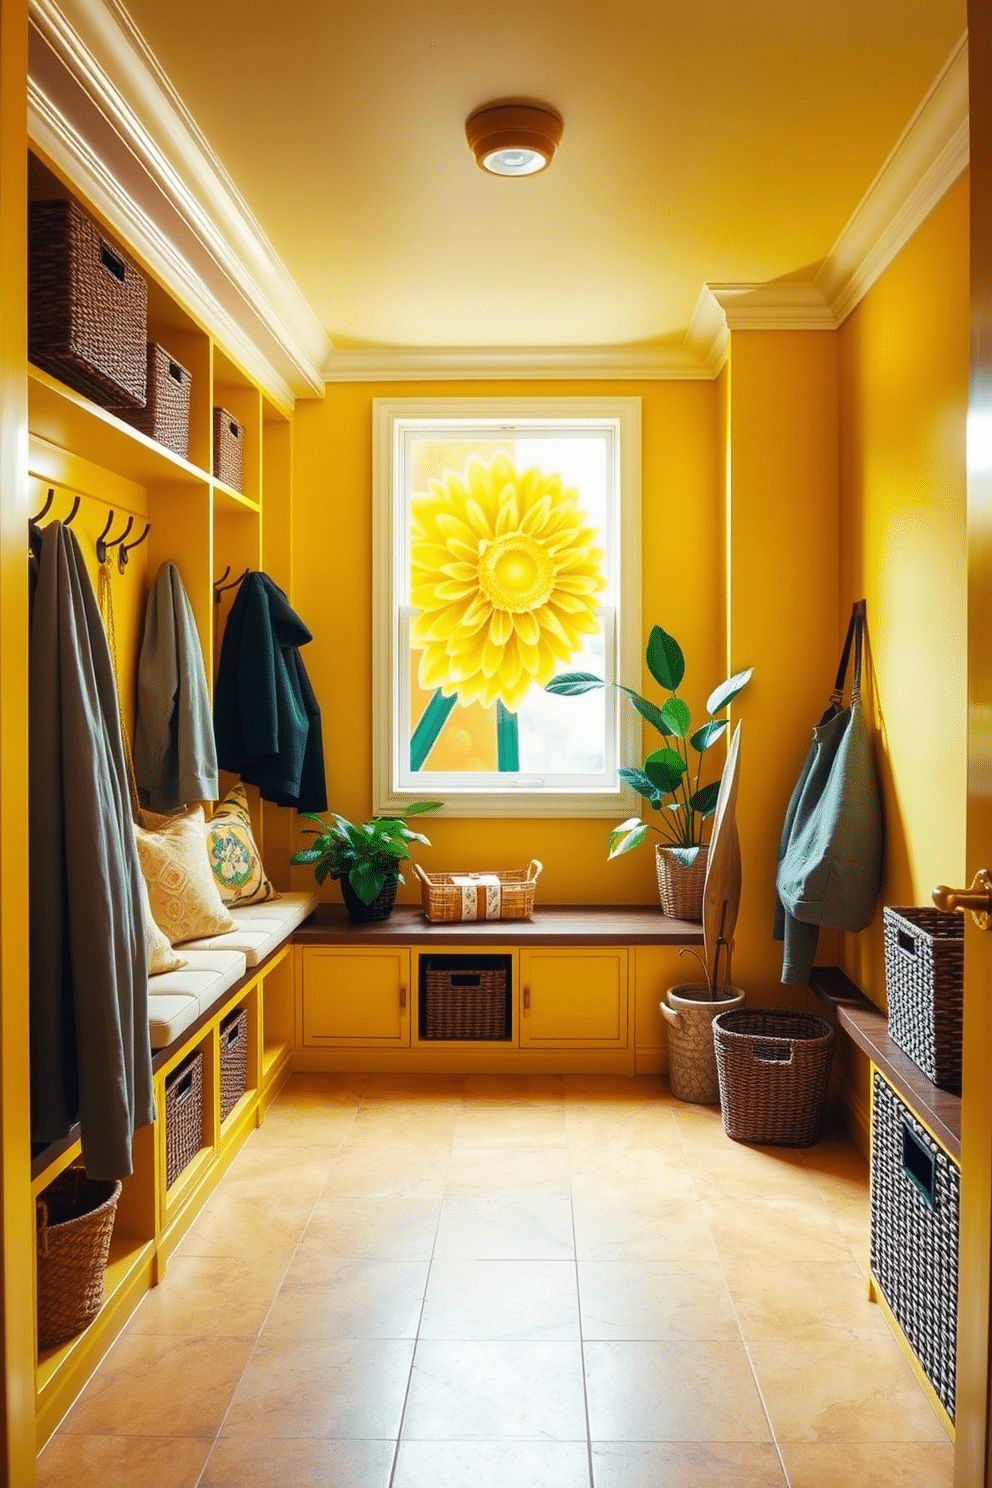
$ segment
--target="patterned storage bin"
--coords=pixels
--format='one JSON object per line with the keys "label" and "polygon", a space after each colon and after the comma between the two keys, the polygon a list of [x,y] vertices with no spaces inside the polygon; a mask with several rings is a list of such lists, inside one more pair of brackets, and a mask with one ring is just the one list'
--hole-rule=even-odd
{"label": "patterned storage bin", "polygon": [[244,1007],[234,1010],[220,1025],[220,1119],[225,1120],[237,1104],[246,1089],[247,1073],[248,1011]]}
{"label": "patterned storage bin", "polygon": [[166,1186],[170,1187],[203,1146],[203,1054],[198,1049],[165,1079]]}
{"label": "patterned storage bin", "polygon": [[961,1089],[964,955],[964,916],[926,907],[888,908],[883,910],[886,984],[889,1036],[935,1085],[956,1093]]}
{"label": "patterned storage bin", "polygon": [[240,493],[243,488],[244,441],[245,428],[223,407],[213,407],[213,473],[215,477]]}
{"label": "patterned storage bin", "polygon": [[960,1191],[958,1165],[934,1140],[877,1070],[873,1082],[870,1263],[873,1276],[948,1415],[954,1418]]}

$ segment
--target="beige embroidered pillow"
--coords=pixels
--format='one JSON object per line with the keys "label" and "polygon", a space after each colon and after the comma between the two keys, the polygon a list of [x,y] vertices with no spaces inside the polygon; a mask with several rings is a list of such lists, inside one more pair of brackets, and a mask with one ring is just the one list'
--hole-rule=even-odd
{"label": "beige embroidered pillow", "polygon": [[186,958],[174,951],[169,941],[152,916],[144,873],[139,874],[144,915],[147,956],[147,969],[150,976],[180,969],[188,964]]}
{"label": "beige embroidered pillow", "polygon": [[188,940],[225,933],[237,927],[224,906],[212,874],[206,848],[204,810],[199,806],[153,831],[136,825],[134,829],[140,861],[147,885],[152,915],[172,945]]}
{"label": "beige embroidered pillow", "polygon": [[222,899],[228,907],[242,906],[266,902],[280,897],[266,876],[260,853],[254,840],[245,787],[238,783],[216,810],[206,829],[206,842],[211,868]]}

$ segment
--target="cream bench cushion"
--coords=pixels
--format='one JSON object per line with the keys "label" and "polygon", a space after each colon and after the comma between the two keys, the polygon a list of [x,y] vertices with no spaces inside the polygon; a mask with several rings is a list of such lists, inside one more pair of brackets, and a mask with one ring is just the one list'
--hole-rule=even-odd
{"label": "cream bench cushion", "polygon": [[232,986],[245,976],[246,958],[241,951],[234,949],[208,951],[196,950],[184,946],[181,951],[188,964],[179,969],[148,978],[148,1003],[150,1042],[153,1050],[164,1048],[171,1044]]}
{"label": "cream bench cushion", "polygon": [[188,955],[190,951],[228,949],[240,951],[244,955],[248,968],[259,964],[307,918],[317,905],[317,897],[311,893],[285,893],[279,899],[240,909],[231,907],[230,913],[236,924],[236,930],[184,943],[179,949],[181,954]]}

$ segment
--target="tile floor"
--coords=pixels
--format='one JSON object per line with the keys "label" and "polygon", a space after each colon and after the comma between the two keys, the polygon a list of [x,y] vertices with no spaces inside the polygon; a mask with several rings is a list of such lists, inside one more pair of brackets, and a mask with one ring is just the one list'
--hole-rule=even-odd
{"label": "tile floor", "polygon": [[676,1103],[658,1078],[295,1076],[252,1136],[169,1265],[40,1458],[41,1488],[48,1488],[411,1488],[939,1488],[952,1482],[952,1448],[885,1323],[866,1297],[867,1167],[846,1138],[833,1134],[809,1151],[743,1148],[726,1139],[717,1110]]}

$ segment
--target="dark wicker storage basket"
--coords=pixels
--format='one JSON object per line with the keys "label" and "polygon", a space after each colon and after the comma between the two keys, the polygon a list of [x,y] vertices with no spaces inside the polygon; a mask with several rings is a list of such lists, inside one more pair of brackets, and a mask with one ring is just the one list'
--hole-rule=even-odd
{"label": "dark wicker storage basket", "polygon": [[118,1181],[89,1180],[82,1168],[70,1168],[58,1176],[41,1194],[37,1202],[37,1294],[38,1344],[41,1349],[54,1347],[77,1335],[97,1316],[103,1301],[104,1276],[121,1187]]}
{"label": "dark wicker storage basket", "polygon": [[829,1023],[811,1015],[774,1010],[753,1010],[742,1008],[718,1015],[713,1023],[722,1112],[726,1134],[737,1141],[767,1145],[812,1146],[819,1136],[827,1095],[835,1032]]}
{"label": "dark wicker storage basket", "polygon": [[165,1081],[166,1187],[171,1186],[201,1148],[203,1140],[203,1053],[198,1050],[173,1071]]}
{"label": "dark wicker storage basket", "polygon": [[961,1087],[964,953],[964,922],[962,914],[921,907],[889,908],[883,910],[886,984],[889,1036],[936,1086],[958,1093]]}
{"label": "dark wicker storage basket", "polygon": [[960,1174],[955,1163],[932,1138],[877,1070],[873,1082],[870,1269],[900,1326],[949,1416],[954,1418],[960,1193]]}
{"label": "dark wicker storage basket", "polygon": [[113,408],[113,412],[146,435],[184,458],[188,458],[191,385],[191,374],[159,344],[151,342],[147,344],[147,379],[145,408],[141,409]]}
{"label": "dark wicker storage basket", "polygon": [[244,426],[222,407],[213,407],[213,473],[215,477],[239,492],[243,490],[244,438]]}
{"label": "dark wicker storage basket", "polygon": [[421,1038],[436,1040],[506,1040],[510,1035],[508,1011],[508,976],[504,966],[460,966],[429,961],[424,976],[425,994],[421,1032]]}
{"label": "dark wicker storage basket", "polygon": [[248,1015],[246,1007],[234,1010],[220,1025],[220,1117],[222,1121],[229,1115],[245,1092],[247,1073],[247,1045]]}
{"label": "dark wicker storage basket", "polygon": [[146,396],[146,350],[147,282],[132,262],[74,202],[65,199],[31,203],[29,211],[29,272],[28,277],[29,359],[103,406],[143,407]]}

